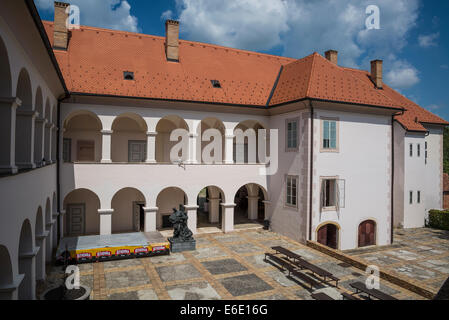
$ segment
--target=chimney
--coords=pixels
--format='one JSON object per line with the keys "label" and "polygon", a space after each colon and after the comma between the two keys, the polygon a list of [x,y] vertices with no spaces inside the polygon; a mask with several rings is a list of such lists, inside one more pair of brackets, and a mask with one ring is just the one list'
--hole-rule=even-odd
{"label": "chimney", "polygon": [[168,61],[174,61],[178,62],[179,60],[179,21],[171,20],[166,20],[165,27],[166,25],[166,39],[165,43],[166,55]]}
{"label": "chimney", "polygon": [[334,50],[329,50],[325,52],[325,58],[336,65],[338,65],[338,51]]}
{"label": "chimney", "polygon": [[66,22],[68,18],[68,13],[66,13],[66,8],[70,5],[67,3],[54,1],[54,40],[53,47],[56,49],[67,50],[68,44],[68,32]]}
{"label": "chimney", "polygon": [[375,85],[377,89],[382,89],[383,85],[382,69],[383,61],[381,60],[375,60],[371,61],[371,79]]}

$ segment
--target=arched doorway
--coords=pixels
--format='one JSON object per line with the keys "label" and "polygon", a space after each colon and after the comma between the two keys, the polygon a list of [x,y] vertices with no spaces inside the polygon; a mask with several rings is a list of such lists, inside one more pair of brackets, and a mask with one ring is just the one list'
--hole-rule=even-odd
{"label": "arched doorway", "polygon": [[144,231],[145,222],[144,219],[144,209],[146,201],[144,195],[138,190],[134,188],[124,188],[117,192],[112,199],[111,206],[114,211],[112,215],[112,226],[111,233],[120,233],[138,231]]}
{"label": "arched doorway", "polygon": [[97,115],[89,111],[77,111],[66,118],[64,123],[63,156],[64,162],[101,162],[102,153],[102,138],[101,134],[102,126],[101,122]]}
{"label": "arched doorway", "polygon": [[[222,121],[216,118],[204,118],[198,126],[197,131],[199,135],[199,143],[201,146],[201,158],[202,162],[210,164],[216,162],[211,160],[213,159],[220,163],[224,161],[225,157],[225,127]],[[218,130],[221,140],[217,138],[218,141],[213,140],[216,138],[210,138],[210,141],[203,141],[203,136],[206,130],[213,129]],[[205,154],[206,157],[203,157],[203,152],[207,146],[211,144],[219,146],[219,148],[209,149]],[[215,154],[216,151],[222,154]]]}
{"label": "arched doorway", "polygon": [[126,113],[117,117],[112,124],[111,151],[112,162],[145,162],[147,151],[147,125],[141,116],[131,113]]}
{"label": "arched doorway", "polygon": [[221,224],[222,208],[220,204],[225,202],[225,196],[223,191],[219,188],[215,186],[207,186],[200,191],[197,198],[197,203],[198,207],[197,212],[197,228],[214,226],[221,229]]}
{"label": "arched doorway", "polygon": [[265,219],[265,204],[264,202],[267,198],[266,192],[264,188],[257,184],[253,183],[249,183],[241,187],[236,193],[234,198],[234,202],[236,205],[234,209],[234,225],[249,223],[250,222],[255,222],[262,223]]}
{"label": "arched doorway", "polygon": [[100,201],[97,195],[93,192],[87,189],[77,189],[67,194],[64,200],[63,206],[66,212],[63,225],[64,227],[64,235],[67,236],[98,235],[100,232],[100,218],[98,212],[100,208]]}
{"label": "arched doorway", "polygon": [[156,202],[156,206],[158,209],[156,220],[156,225],[157,229],[164,229],[171,228],[171,224],[168,219],[171,214],[173,213],[173,209],[179,209],[179,205],[186,205],[188,202],[187,196],[183,190],[177,187],[168,187],[163,190],[158,194]]}
{"label": "arched doorway", "polygon": [[329,247],[334,249],[338,249],[339,229],[335,224],[331,224],[329,223],[320,227],[317,232],[317,241],[322,244]]}
{"label": "arched doorway", "polygon": [[18,296],[20,300],[30,300],[34,299],[35,295],[34,288],[35,290],[35,280],[33,276],[33,259],[34,255],[33,250],[32,229],[29,220],[25,220],[22,226],[20,234],[19,247],[19,274],[25,275],[23,279],[19,286]]}
{"label": "arched doorway", "polygon": [[42,91],[40,87],[38,87],[35,97],[35,109],[38,113],[38,114],[35,120],[34,137],[34,161],[37,167],[41,167],[43,164],[42,162],[44,157],[43,152],[44,130],[44,126],[45,122],[44,115],[43,100]]}
{"label": "arched doorway", "polygon": [[39,247],[39,251],[37,253],[35,262],[36,274],[36,280],[45,280],[45,257],[46,249],[44,245],[45,233],[44,219],[41,206],[37,211],[36,217],[35,228],[35,239],[36,247]]}
{"label": "arched doorway", "polygon": [[53,240],[52,233],[52,226],[53,221],[51,211],[51,205],[50,200],[51,199],[47,198],[45,208],[45,229],[48,233],[47,232],[46,242],[46,246],[45,251],[46,261],[49,262],[52,260],[52,253],[53,249],[52,238]]}
{"label": "arched doorway", "polygon": [[[183,129],[189,131],[189,128],[185,120],[177,116],[171,115],[160,119],[156,127],[157,136],[156,137],[156,161],[159,163],[171,163],[170,158],[170,152],[173,146],[177,144],[177,141],[170,141],[170,135],[173,130],[178,129]],[[186,155],[179,154],[178,156],[187,159]]]}
{"label": "arched doorway", "polygon": [[366,220],[366,221],[361,222],[358,228],[358,246],[360,247],[371,246],[376,244],[376,223],[372,220]]}
{"label": "arched doorway", "polygon": [[[0,287],[7,288],[13,286],[13,274],[11,261],[10,256],[8,250],[4,245],[0,245]],[[11,300],[13,294],[12,290],[10,291],[4,291],[0,290],[0,300]]]}

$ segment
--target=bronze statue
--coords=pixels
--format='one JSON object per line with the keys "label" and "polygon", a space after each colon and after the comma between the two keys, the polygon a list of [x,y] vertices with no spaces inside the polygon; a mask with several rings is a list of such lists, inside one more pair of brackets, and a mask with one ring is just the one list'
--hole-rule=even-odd
{"label": "bronze statue", "polygon": [[188,217],[186,213],[183,205],[180,205],[179,211],[173,208],[173,213],[170,215],[169,220],[173,225],[174,229],[173,237],[170,238],[171,242],[182,242],[189,241],[193,240],[193,234],[191,230],[187,227],[187,223]]}

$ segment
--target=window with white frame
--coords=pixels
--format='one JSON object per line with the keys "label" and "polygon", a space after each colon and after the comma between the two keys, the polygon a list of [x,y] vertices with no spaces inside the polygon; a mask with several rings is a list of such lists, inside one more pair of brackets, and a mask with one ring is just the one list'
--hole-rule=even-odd
{"label": "window with white frame", "polygon": [[417,202],[418,204],[421,203],[421,191],[417,191]]}
{"label": "window with white frame", "polygon": [[409,154],[411,158],[413,155],[413,145],[411,142],[409,145]]}
{"label": "window with white frame", "polygon": [[286,176],[286,205],[288,206],[292,206],[296,207],[297,205],[297,186],[298,180],[297,176]]}
{"label": "window with white frame", "polygon": [[322,208],[333,208],[337,206],[337,179],[323,179],[322,182],[322,192],[321,196],[322,204]]}
{"label": "window with white frame", "polygon": [[299,123],[298,118],[294,118],[296,119],[290,119],[286,120],[286,150],[289,151],[296,151],[298,148],[298,131]]}
{"label": "window with white frame", "polygon": [[322,149],[325,150],[337,150],[338,146],[337,131],[337,122],[338,121],[334,120],[323,119],[322,122]]}
{"label": "window with white frame", "polygon": [[409,204],[413,204],[413,191],[410,191],[409,194]]}
{"label": "window with white frame", "polygon": [[429,143],[425,142],[425,164],[427,164],[428,152],[428,144]]}
{"label": "window with white frame", "polygon": [[420,151],[421,147],[420,149],[420,144],[417,144],[417,157],[420,157]]}

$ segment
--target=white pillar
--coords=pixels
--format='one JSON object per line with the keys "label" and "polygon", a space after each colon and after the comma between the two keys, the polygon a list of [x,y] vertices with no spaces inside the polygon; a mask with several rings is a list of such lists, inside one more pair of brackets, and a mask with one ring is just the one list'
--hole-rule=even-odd
{"label": "white pillar", "polygon": [[147,152],[146,163],[156,163],[156,140],[157,132],[147,132]]}
{"label": "white pillar", "polygon": [[101,163],[112,163],[111,156],[111,136],[113,132],[112,130],[103,130],[101,131],[102,137],[102,156]]}
{"label": "white pillar", "polygon": [[22,300],[36,300],[35,292],[36,294],[36,276],[35,259],[36,255],[39,250],[39,247],[34,247],[33,251],[20,254],[19,257],[19,269],[25,270],[25,277],[30,277],[30,279],[24,279],[26,282],[19,286],[19,291],[22,292]]}
{"label": "white pillar", "polygon": [[46,239],[48,232],[44,230],[44,234],[36,235],[36,246],[40,248],[37,254],[35,264],[36,262],[36,280],[45,280],[46,276],[46,261],[45,257]]}
{"label": "white pillar", "polygon": [[232,130],[228,129],[226,129],[225,142],[225,164],[233,164],[234,162],[233,148],[234,135]]}
{"label": "white pillar", "polygon": [[112,215],[114,211],[114,209],[99,209],[98,212],[100,216],[100,235],[108,235],[112,234]]}
{"label": "white pillar", "polygon": [[17,107],[21,105],[21,100],[17,98],[0,98],[0,169],[0,173],[17,173],[18,170],[15,164],[15,147],[16,115],[16,111]]}
{"label": "white pillar", "polygon": [[156,207],[144,207],[143,209],[145,214],[144,219],[145,219],[144,224],[144,232],[152,232],[156,231],[157,222],[156,220],[158,208]]}
{"label": "white pillar", "polygon": [[197,150],[198,137],[200,136],[196,133],[189,133],[189,152],[188,163],[191,164],[197,164],[199,163],[198,159]]}
{"label": "white pillar", "polygon": [[234,230],[234,207],[237,205],[233,203],[222,203],[223,212],[222,213],[222,230],[225,234]]}
{"label": "white pillar", "polygon": [[209,222],[212,223],[218,223],[219,221],[219,212],[220,198],[209,198]]}
{"label": "white pillar", "polygon": [[197,233],[197,209],[200,207],[197,205],[186,205],[188,206],[184,206],[187,212],[188,220],[187,219],[187,224],[188,228],[192,231],[193,235]]}
{"label": "white pillar", "polygon": [[257,220],[258,216],[258,203],[259,197],[257,196],[248,196],[248,219],[251,220]]}

